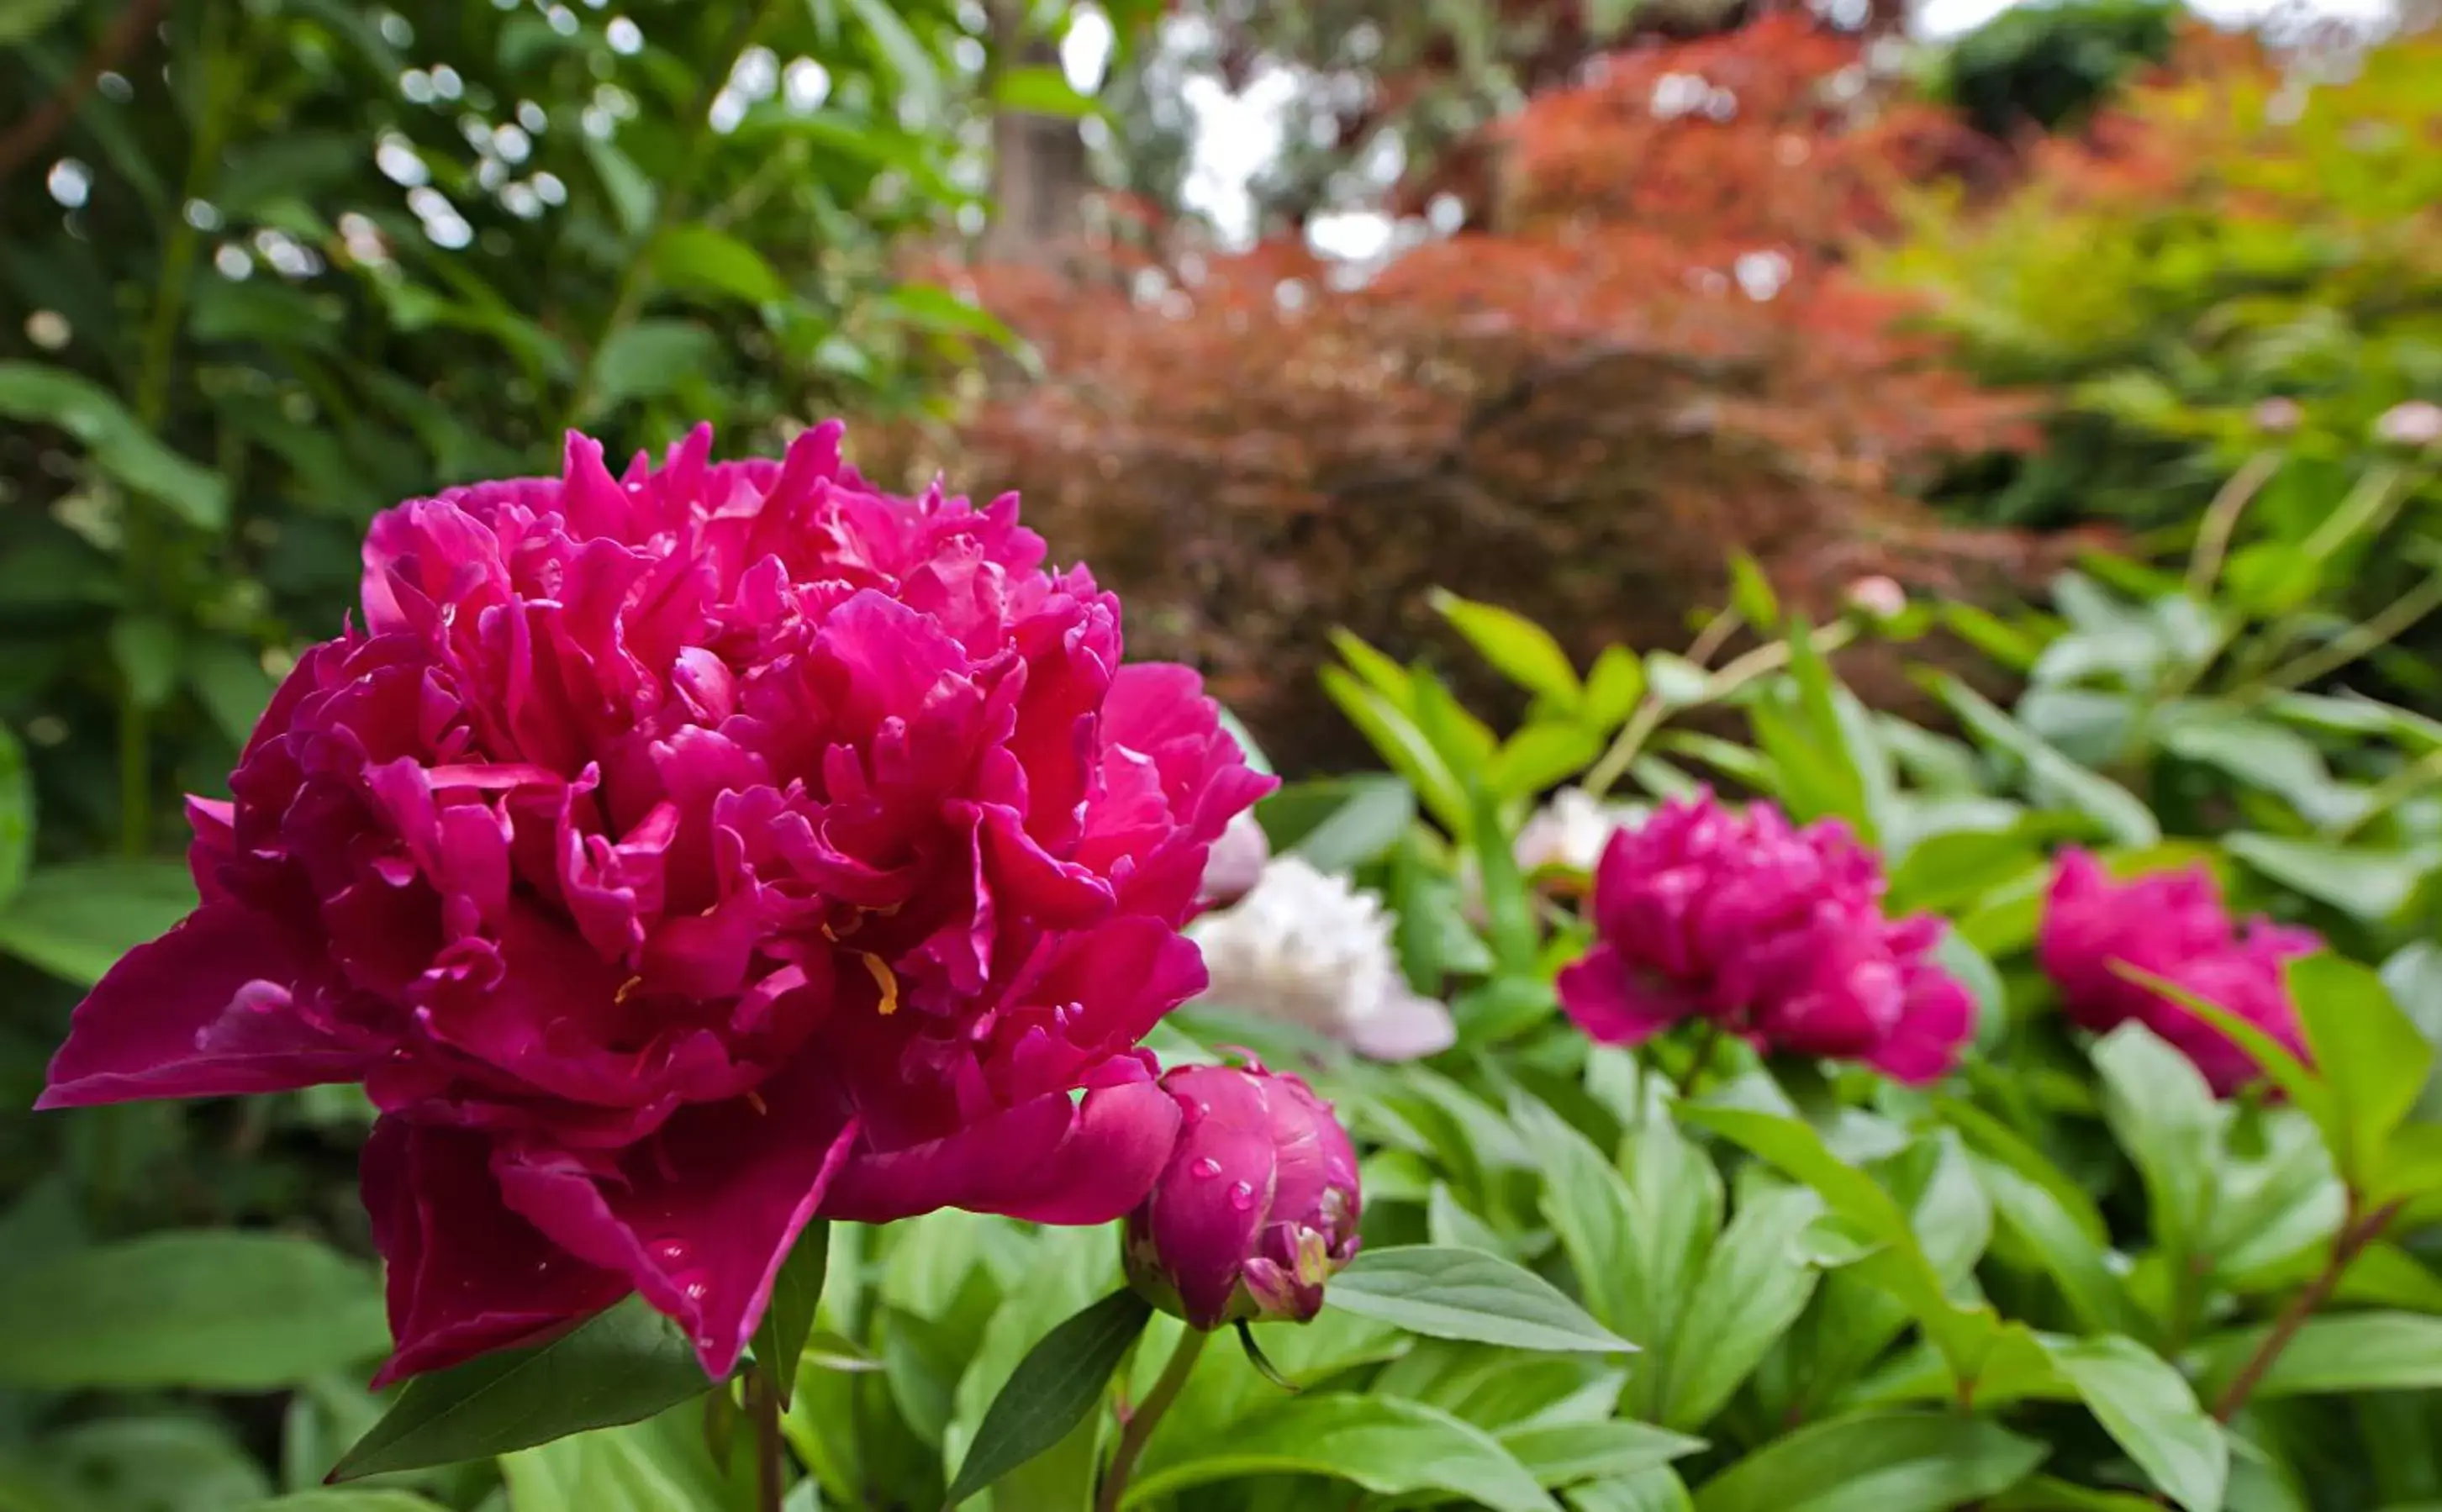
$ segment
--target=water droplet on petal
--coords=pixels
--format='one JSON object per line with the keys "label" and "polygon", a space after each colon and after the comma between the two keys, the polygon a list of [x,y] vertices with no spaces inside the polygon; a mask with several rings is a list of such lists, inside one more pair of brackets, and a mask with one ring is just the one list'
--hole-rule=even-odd
{"label": "water droplet on petal", "polygon": [[674,1266],[683,1264],[690,1254],[689,1247],[683,1239],[670,1238],[656,1242],[651,1248],[650,1253],[656,1261],[665,1266]]}
{"label": "water droplet on petal", "polygon": [[1190,1169],[1193,1175],[1200,1179],[1211,1179],[1218,1176],[1222,1171],[1222,1166],[1218,1160],[1211,1157],[1204,1157],[1194,1162]]}
{"label": "water droplet on petal", "polygon": [[685,1283],[682,1289],[688,1301],[700,1303],[705,1299],[709,1289],[704,1281],[698,1280]]}
{"label": "water droplet on petal", "polygon": [[1230,1193],[1230,1205],[1238,1211],[1248,1211],[1254,1204],[1254,1190],[1249,1182],[1240,1181],[1233,1184]]}
{"label": "water droplet on petal", "polygon": [[1211,1111],[1210,1102],[1197,1101],[1183,1107],[1181,1111],[1184,1124],[1191,1127],[1200,1122]]}

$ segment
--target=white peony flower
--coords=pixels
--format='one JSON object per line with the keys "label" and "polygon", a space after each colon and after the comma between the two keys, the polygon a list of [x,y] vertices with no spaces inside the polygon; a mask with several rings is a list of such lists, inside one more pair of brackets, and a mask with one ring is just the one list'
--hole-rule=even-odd
{"label": "white peony flower", "polygon": [[1639,806],[1603,803],[1577,787],[1560,789],[1521,829],[1512,850],[1520,871],[1529,874],[1547,867],[1591,874],[1613,832],[1641,820],[1644,811]]}
{"label": "white peony flower", "polygon": [[1298,857],[1272,860],[1253,888],[1232,906],[1195,920],[1187,931],[1202,949],[1211,980],[1203,1001],[1288,1022],[1345,1043],[1368,1058],[1390,1061],[1420,1058],[1450,1047],[1456,1029],[1448,1008],[1411,990],[1397,963],[1392,937],[1394,918],[1374,895],[1357,890],[1345,878],[1322,873]]}

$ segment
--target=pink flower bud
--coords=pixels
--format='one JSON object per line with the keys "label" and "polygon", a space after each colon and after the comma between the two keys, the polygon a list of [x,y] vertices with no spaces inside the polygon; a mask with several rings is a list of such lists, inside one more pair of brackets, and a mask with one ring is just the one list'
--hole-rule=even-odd
{"label": "pink flower bud", "polygon": [[2251,418],[2255,428],[2267,436],[2282,437],[2295,433],[2304,421],[2304,409],[2294,399],[2277,396],[2263,400],[2254,406]]}
{"label": "pink flower bud", "polygon": [[1169,1163],[1125,1226],[1124,1257],[1130,1283],[1149,1301],[1205,1331],[1241,1321],[1308,1321],[1321,1308],[1325,1283],[1357,1253],[1360,1198],[1356,1153],[1329,1105],[1295,1075],[1274,1074],[1251,1060],[1244,1067],[1209,1066],[1174,1067],[1159,1083],[1176,1105],[1182,1123]]}
{"label": "pink flower bud", "polygon": [[1254,889],[1263,877],[1270,856],[1267,836],[1250,810],[1235,816],[1210,848],[1196,902],[1199,907],[1220,907],[1233,903]]}
{"label": "pink flower bud", "polygon": [[2409,448],[2427,448],[2442,445],[2442,406],[2421,399],[2397,404],[2378,416],[2374,427],[2375,439],[2385,445]]}
{"label": "pink flower bud", "polygon": [[1906,610],[1907,600],[1904,588],[1895,580],[1886,575],[1875,574],[1860,578],[1849,585],[1846,595],[1850,607],[1874,620],[1893,619]]}

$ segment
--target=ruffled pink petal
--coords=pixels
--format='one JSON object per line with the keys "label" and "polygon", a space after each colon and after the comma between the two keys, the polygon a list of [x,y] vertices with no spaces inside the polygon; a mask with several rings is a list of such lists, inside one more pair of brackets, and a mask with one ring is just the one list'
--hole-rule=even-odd
{"label": "ruffled pink petal", "polygon": [[52,1061],[38,1108],[82,1106],[141,1099],[229,1096],[283,1090],[358,1078],[368,1058],[361,1047],[320,1028],[300,1011],[290,993],[297,970],[289,936],[271,921],[233,902],[208,903],[159,938],[127,953],[109,972],[74,1013],[70,1034]]}
{"label": "ruffled pink petal", "polygon": [[886,1152],[861,1152],[843,1168],[825,1203],[826,1216],[876,1224],[952,1207],[1051,1224],[1090,1226],[1117,1219],[1143,1198],[1167,1159],[1181,1121],[1178,1109],[1155,1083],[1145,1080],[1097,1088],[1076,1102],[1065,1093],[1036,1097],[939,1139]]}
{"label": "ruffled pink petal", "polygon": [[1563,1011],[1592,1038],[1600,1044],[1632,1046],[1644,1043],[1695,1011],[1695,1004],[1667,988],[1649,987],[1639,981],[1632,967],[1619,952],[1607,944],[1599,945],[1560,973],[1555,984]]}
{"label": "ruffled pink petal", "polygon": [[828,1096],[818,1068],[808,1065],[767,1082],[755,1097],[683,1108],[647,1140],[614,1155],[506,1146],[495,1157],[494,1167],[507,1205],[561,1246],[593,1265],[622,1273],[650,1304],[683,1325],[711,1378],[726,1379],[765,1310],[778,1270],[798,1235],[821,1205],[857,1139],[857,1124],[837,1097]]}
{"label": "ruffled pink petal", "polygon": [[361,1184],[376,1247],[387,1262],[387,1295],[394,1352],[372,1383],[377,1390],[406,1376],[450,1366],[495,1350],[526,1342],[610,1305],[633,1289],[623,1275],[577,1260],[504,1206],[489,1167],[489,1141],[478,1134],[410,1124],[394,1117],[377,1121],[362,1152]]}

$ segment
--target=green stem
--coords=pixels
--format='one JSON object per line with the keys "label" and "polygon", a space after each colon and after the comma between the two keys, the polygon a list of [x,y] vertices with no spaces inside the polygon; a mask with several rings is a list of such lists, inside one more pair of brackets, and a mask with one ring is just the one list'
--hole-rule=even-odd
{"label": "green stem", "polygon": [[1155,1428],[1183,1389],[1210,1335],[1205,1331],[1190,1327],[1185,1330],[1152,1391],[1128,1417],[1095,1504],[1098,1512],[1117,1512],[1122,1502],[1129,1479]]}
{"label": "green stem", "polygon": [[756,1440],[757,1512],[781,1512],[787,1492],[786,1458],[781,1430],[778,1396],[775,1386],[760,1367],[750,1366],[743,1379],[744,1407],[753,1423]]}
{"label": "green stem", "polygon": [[1706,1018],[1691,1050],[1691,1058],[1674,1084],[1675,1100],[1684,1102],[1688,1099],[1701,1080],[1722,1037],[1722,1028],[1719,1018]]}
{"label": "green stem", "polygon": [[[228,51],[227,6],[208,3],[201,13],[201,96],[181,190],[181,204],[164,249],[155,293],[143,336],[134,394],[136,414],[147,431],[159,437],[165,428],[185,307],[197,264],[202,234],[184,212],[184,205],[204,200],[218,170],[228,122],[225,105],[241,92],[243,60]],[[121,852],[134,859],[148,854],[153,829],[149,709],[139,701],[133,687],[122,684],[118,726],[118,767]],[[151,502],[131,492],[122,492],[121,575],[131,605],[156,598],[154,582],[159,538]]]}
{"label": "green stem", "polygon": [[[1587,773],[1581,785],[1589,796],[1599,800],[1626,771],[1670,710],[1649,691],[1611,746]],[[1787,640],[1778,640],[1762,645],[1731,661],[1709,678],[1689,707],[1716,701],[1759,677],[1787,666],[1793,657]],[[1828,654],[1846,646],[1857,633],[1854,624],[1841,620],[1813,632],[1811,642],[1819,654]],[[1720,644],[1702,638],[1689,649],[1689,659],[1702,665],[1699,655],[1708,656]],[[1725,613],[1715,625],[1736,617]],[[1707,627],[1706,637],[1711,637],[1713,627]]]}
{"label": "green stem", "polygon": [[662,237],[680,219],[714,134],[710,125],[710,111],[743,53],[777,9],[777,0],[762,0],[739,19],[720,55],[718,70],[705,72],[684,122],[684,134],[677,165],[656,192],[653,206],[636,245],[622,268],[610,309],[586,353],[556,430],[563,434],[584,420],[598,388],[600,357],[607,345],[634,320],[650,290],[652,260]]}
{"label": "green stem", "polygon": [[2278,469],[2282,457],[2276,449],[2256,453],[2228,481],[2206,511],[2191,559],[2187,579],[2188,593],[2201,605],[2209,602],[2241,514]]}

